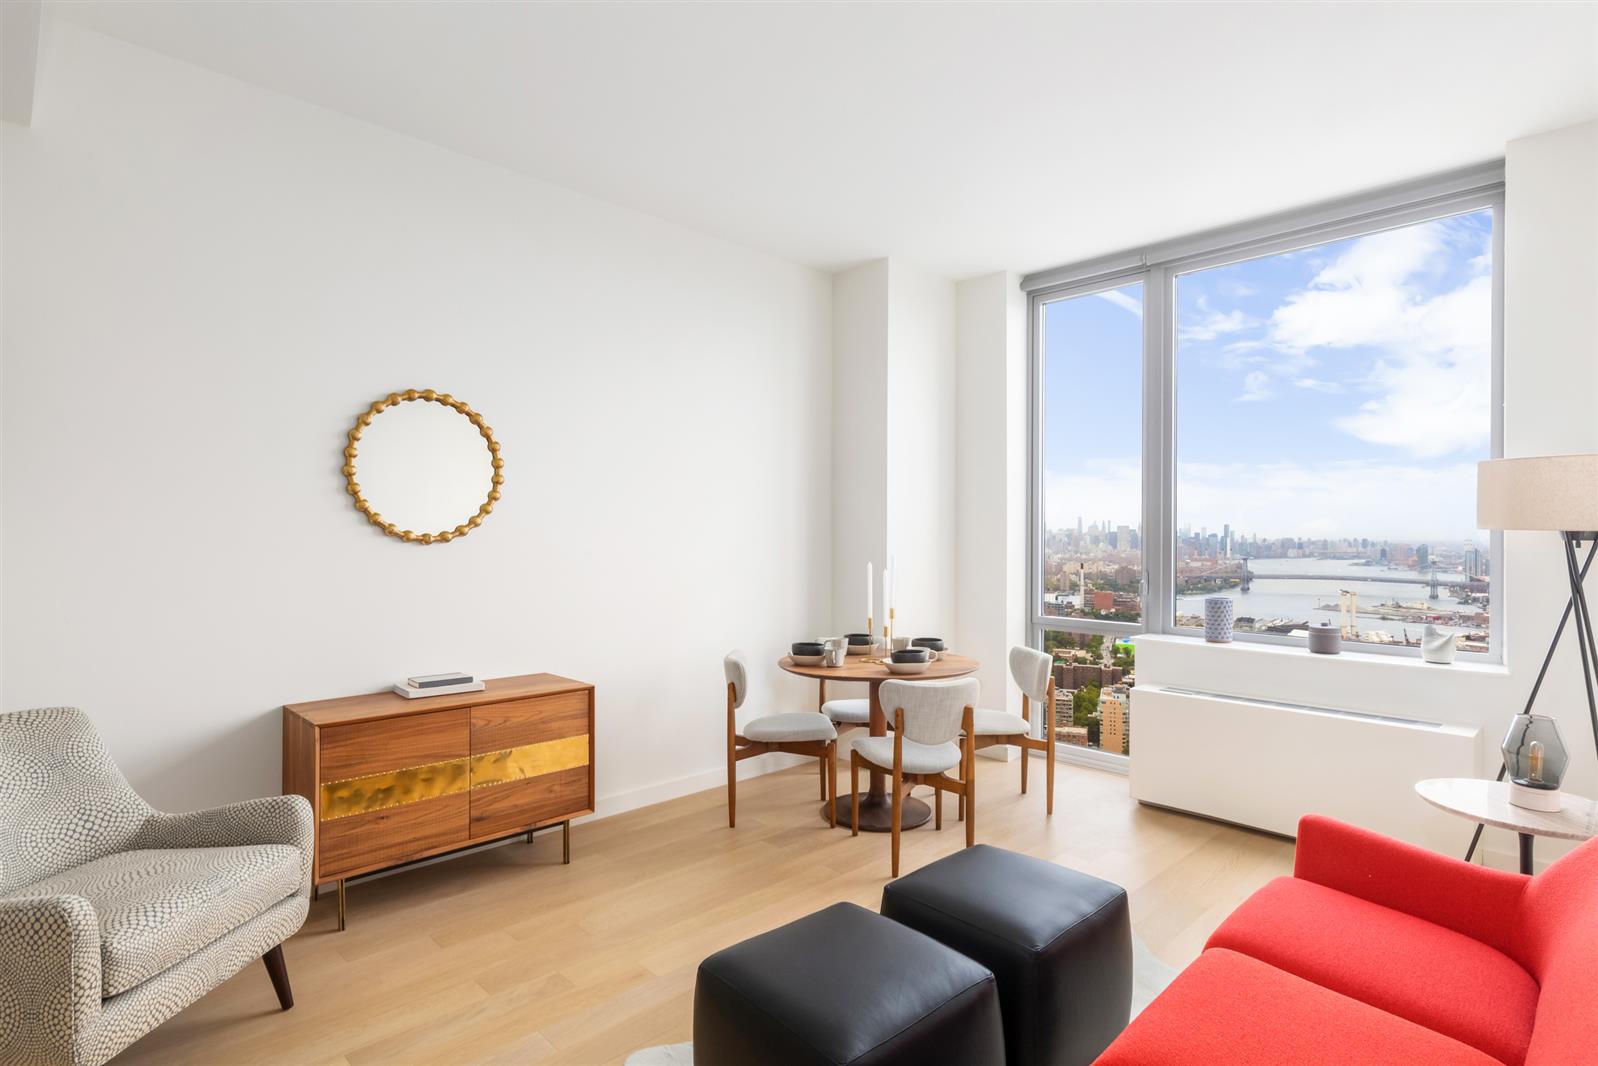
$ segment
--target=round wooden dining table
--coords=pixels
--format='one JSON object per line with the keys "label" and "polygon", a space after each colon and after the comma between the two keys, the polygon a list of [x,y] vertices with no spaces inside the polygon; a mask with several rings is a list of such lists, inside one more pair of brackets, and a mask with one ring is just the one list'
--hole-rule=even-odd
{"label": "round wooden dining table", "polygon": [[[852,655],[839,667],[795,663],[791,655],[778,659],[778,666],[789,673],[820,681],[818,707],[827,701],[827,682],[865,683],[869,688],[869,735],[878,737],[887,735],[887,720],[879,692],[882,682],[892,680],[915,682],[951,679],[971,674],[980,668],[980,663],[972,658],[945,652],[922,673],[901,675],[892,672],[874,655]],[[891,832],[892,805],[886,789],[887,773],[873,769],[868,791],[859,794],[859,824],[862,831]],[[905,796],[901,815],[901,829],[912,829],[930,820],[931,808],[926,802]],[[852,825],[852,797],[846,795],[835,798],[837,826],[846,829]],[[820,813],[825,820],[830,815],[824,804]]]}

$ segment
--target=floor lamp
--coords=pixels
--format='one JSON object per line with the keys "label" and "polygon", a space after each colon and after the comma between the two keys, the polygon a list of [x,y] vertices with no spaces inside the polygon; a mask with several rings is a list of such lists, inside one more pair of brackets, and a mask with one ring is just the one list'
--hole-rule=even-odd
{"label": "floor lamp", "polygon": [[[1598,644],[1594,637],[1594,622],[1583,583],[1598,551],[1598,453],[1490,460],[1478,464],[1478,527],[1483,529],[1551,531],[1560,533],[1570,593],[1559,623],[1529,695],[1524,713],[1529,714],[1568,624],[1574,619],[1575,636],[1585,684],[1585,693],[1595,746],[1598,751],[1598,696],[1595,692],[1595,678],[1598,674]],[[1470,862],[1479,843],[1483,827],[1478,824],[1465,859]],[[1496,598],[1504,595],[1501,583],[1491,591]],[[1507,767],[1500,767],[1497,780],[1503,781]],[[1580,553],[1586,544],[1585,560]]]}

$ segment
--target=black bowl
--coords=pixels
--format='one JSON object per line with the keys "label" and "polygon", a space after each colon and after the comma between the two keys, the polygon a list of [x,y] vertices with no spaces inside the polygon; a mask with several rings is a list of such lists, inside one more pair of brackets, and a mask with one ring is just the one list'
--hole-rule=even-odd
{"label": "black bowl", "polygon": [[821,642],[796,642],[791,645],[791,654],[795,656],[819,656],[825,653],[825,645]]}
{"label": "black bowl", "polygon": [[923,647],[912,647],[907,649],[894,650],[891,654],[893,663],[921,663],[930,661],[930,650]]}
{"label": "black bowl", "polygon": [[926,648],[940,653],[946,650],[945,641],[941,638],[931,637],[913,638],[912,643],[912,647]]}
{"label": "black bowl", "polygon": [[871,634],[863,633],[851,633],[845,635],[849,645],[858,646],[869,645],[873,643],[873,638]]}

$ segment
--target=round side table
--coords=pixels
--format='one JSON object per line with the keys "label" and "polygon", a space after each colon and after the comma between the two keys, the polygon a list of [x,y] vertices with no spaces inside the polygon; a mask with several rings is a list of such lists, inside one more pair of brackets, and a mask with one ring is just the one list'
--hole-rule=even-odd
{"label": "round side table", "polygon": [[1518,834],[1520,873],[1533,874],[1533,842],[1536,836],[1582,841],[1598,836],[1598,802],[1564,792],[1562,809],[1557,812],[1539,812],[1510,804],[1508,783],[1482,779],[1452,778],[1422,780],[1414,786],[1420,797],[1436,808],[1478,823],[1511,830]]}

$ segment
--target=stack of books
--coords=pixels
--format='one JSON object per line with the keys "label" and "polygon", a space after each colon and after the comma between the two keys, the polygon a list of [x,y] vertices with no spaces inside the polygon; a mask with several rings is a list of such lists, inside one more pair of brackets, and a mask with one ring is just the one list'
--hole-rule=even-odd
{"label": "stack of books", "polygon": [[421,698],[451,694],[484,691],[485,684],[471,675],[457,672],[407,678],[403,683],[397,683],[392,687],[395,693],[409,699]]}

